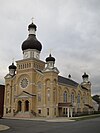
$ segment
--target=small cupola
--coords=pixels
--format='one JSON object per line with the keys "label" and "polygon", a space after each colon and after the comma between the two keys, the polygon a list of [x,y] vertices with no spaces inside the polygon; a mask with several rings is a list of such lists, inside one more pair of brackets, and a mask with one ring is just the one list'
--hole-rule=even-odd
{"label": "small cupola", "polygon": [[33,22],[28,26],[29,35],[30,34],[34,34],[35,36],[36,32],[35,34],[37,27]]}
{"label": "small cupola", "polygon": [[52,56],[50,53],[49,57],[46,58],[47,67],[52,68],[54,67],[55,62],[55,58],[53,57]]}
{"label": "small cupola", "polygon": [[32,22],[28,27],[28,30],[33,29],[36,31],[37,26]]}
{"label": "small cupola", "polygon": [[57,67],[53,66],[55,65],[55,59],[50,53],[49,56],[45,59],[46,63],[46,65],[43,71],[44,72],[57,72],[55,73],[59,74],[59,69],[58,71]]}
{"label": "small cupola", "polygon": [[55,62],[55,58],[51,56],[51,55],[50,53],[49,57],[46,58],[46,62],[51,62],[49,61]]}
{"label": "small cupola", "polygon": [[9,74],[13,76],[15,75],[16,68],[17,68],[14,64],[13,62],[9,67]]}
{"label": "small cupola", "polygon": [[89,75],[88,74],[87,75],[85,71],[83,75],[82,74],[83,82],[88,82]]}

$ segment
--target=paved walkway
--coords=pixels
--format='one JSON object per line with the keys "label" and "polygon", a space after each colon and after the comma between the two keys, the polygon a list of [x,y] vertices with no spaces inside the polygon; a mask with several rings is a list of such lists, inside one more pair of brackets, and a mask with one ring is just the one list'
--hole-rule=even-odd
{"label": "paved walkway", "polygon": [[23,118],[9,117],[3,117],[6,119],[17,119],[24,120],[28,120],[41,121],[54,122],[65,122],[74,121],[76,120],[72,120],[69,118],[65,117],[61,117],[49,118],[41,117],[27,118]]}

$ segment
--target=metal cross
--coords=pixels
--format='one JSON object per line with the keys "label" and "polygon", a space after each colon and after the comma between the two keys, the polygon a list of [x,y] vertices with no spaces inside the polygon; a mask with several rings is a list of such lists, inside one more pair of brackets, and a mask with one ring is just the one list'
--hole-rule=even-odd
{"label": "metal cross", "polygon": [[49,49],[50,55],[51,53],[53,50],[54,49]]}
{"label": "metal cross", "polygon": [[31,19],[33,24],[33,22],[34,18],[32,17]]}
{"label": "metal cross", "polygon": [[14,58],[12,58],[12,63],[14,63]]}

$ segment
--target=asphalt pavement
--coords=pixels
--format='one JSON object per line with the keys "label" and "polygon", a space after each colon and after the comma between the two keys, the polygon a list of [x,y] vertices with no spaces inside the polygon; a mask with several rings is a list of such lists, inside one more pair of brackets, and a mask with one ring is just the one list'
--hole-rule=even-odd
{"label": "asphalt pavement", "polygon": [[7,126],[11,128],[2,132],[5,133],[100,133],[100,117],[92,119],[91,119],[79,121],[75,121],[69,122],[71,121],[63,122],[54,122],[44,121],[40,120],[42,121],[30,120],[23,120],[7,119],[0,119],[0,124],[6,125]]}

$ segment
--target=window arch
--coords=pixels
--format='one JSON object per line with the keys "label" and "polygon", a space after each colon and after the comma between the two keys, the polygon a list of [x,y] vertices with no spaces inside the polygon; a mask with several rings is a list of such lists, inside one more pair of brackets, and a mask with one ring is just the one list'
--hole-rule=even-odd
{"label": "window arch", "polygon": [[50,89],[47,89],[47,100],[50,101]]}
{"label": "window arch", "polygon": [[50,87],[50,79],[47,79],[46,82],[46,87]]}
{"label": "window arch", "polygon": [[38,93],[38,102],[41,102],[41,93]]}
{"label": "window arch", "polygon": [[66,102],[67,102],[67,93],[68,92],[64,91],[63,96],[63,101]]}
{"label": "window arch", "polygon": [[53,100],[55,104],[56,101],[56,89],[53,89]]}
{"label": "window arch", "polygon": [[57,82],[55,78],[53,82],[54,83],[54,87],[56,87]]}
{"label": "window arch", "polygon": [[62,88],[60,86],[58,89],[58,95],[59,101],[60,103],[62,99],[62,95],[61,91],[62,93]]}
{"label": "window arch", "polygon": [[83,103],[86,103],[87,99],[86,101],[86,94],[84,92],[83,97]]}
{"label": "window arch", "polygon": [[38,90],[41,90],[42,88],[42,83],[39,81],[37,84]]}
{"label": "window arch", "polygon": [[77,99],[77,103],[80,104],[80,94],[78,93]]}
{"label": "window arch", "polygon": [[74,92],[72,92],[71,95],[71,103],[74,103]]}

